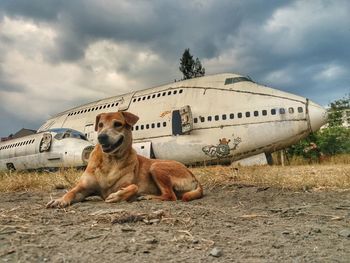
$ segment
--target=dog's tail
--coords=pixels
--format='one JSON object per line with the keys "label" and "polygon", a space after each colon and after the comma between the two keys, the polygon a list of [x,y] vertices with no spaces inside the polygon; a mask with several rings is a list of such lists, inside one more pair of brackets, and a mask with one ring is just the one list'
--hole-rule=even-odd
{"label": "dog's tail", "polygon": [[184,193],[182,197],[182,201],[187,202],[192,200],[201,198],[203,195],[203,188],[199,181],[195,178],[193,174],[191,173],[194,179],[196,180],[197,186],[194,190]]}

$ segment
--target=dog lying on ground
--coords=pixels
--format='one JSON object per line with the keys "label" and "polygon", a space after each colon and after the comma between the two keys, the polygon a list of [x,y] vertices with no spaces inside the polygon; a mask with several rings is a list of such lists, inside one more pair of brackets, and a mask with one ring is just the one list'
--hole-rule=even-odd
{"label": "dog lying on ground", "polygon": [[203,190],[201,185],[192,173],[181,163],[174,161],[149,159],[139,155],[136,152],[132,147],[132,136],[131,127],[140,119],[135,115],[128,112],[116,112],[114,113],[101,113],[96,118],[95,129],[98,133],[98,142],[91,154],[87,167],[77,185],[62,197],[51,201],[47,204],[47,208],[62,207],[70,206],[70,204],[82,201],[88,196],[97,195],[101,196],[105,201],[110,203],[125,200],[130,200],[140,196],[146,199],[152,199],[168,201],[174,201],[180,198],[184,201],[188,201],[203,197]]}

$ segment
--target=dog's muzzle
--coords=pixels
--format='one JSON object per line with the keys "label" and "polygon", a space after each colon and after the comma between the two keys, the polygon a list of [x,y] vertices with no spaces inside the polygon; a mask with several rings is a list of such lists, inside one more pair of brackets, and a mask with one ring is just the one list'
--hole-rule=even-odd
{"label": "dog's muzzle", "polygon": [[118,149],[122,144],[124,140],[124,136],[123,135],[119,135],[115,141],[111,142],[111,137],[106,134],[101,134],[98,136],[98,140],[102,147],[103,152],[107,153],[111,153]]}

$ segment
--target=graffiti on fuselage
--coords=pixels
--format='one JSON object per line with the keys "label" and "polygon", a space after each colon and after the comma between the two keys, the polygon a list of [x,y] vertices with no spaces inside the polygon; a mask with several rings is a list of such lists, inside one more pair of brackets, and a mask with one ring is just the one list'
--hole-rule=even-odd
{"label": "graffiti on fuselage", "polygon": [[234,137],[232,144],[233,144],[231,148],[230,145],[231,140],[225,138],[219,139],[219,144],[217,145],[208,145],[203,147],[202,150],[205,154],[211,157],[215,157],[220,158],[227,157],[230,153],[231,151],[235,150],[242,141],[240,137],[236,137],[235,139]]}

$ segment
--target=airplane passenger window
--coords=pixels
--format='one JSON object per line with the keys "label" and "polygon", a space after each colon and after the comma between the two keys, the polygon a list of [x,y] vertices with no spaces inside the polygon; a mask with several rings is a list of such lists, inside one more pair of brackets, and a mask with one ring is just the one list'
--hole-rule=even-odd
{"label": "airplane passenger window", "polygon": [[136,100],[139,101],[141,100],[141,97],[140,97]]}
{"label": "airplane passenger window", "polygon": [[274,115],[276,114],[276,109],[271,109],[271,114]]}
{"label": "airplane passenger window", "polygon": [[212,121],[212,117],[210,116],[208,116],[207,119],[208,121]]}
{"label": "airplane passenger window", "polygon": [[219,115],[215,115],[215,121],[218,121],[219,119]]}
{"label": "airplane passenger window", "polygon": [[147,99],[148,101],[151,97],[149,94],[147,97]]}
{"label": "airplane passenger window", "polygon": [[144,125],[141,125],[141,130],[145,129],[144,128]]}
{"label": "airplane passenger window", "polygon": [[254,115],[255,117],[259,116],[259,112],[258,111],[254,111]]}
{"label": "airplane passenger window", "polygon": [[155,98],[156,96],[156,94],[154,94],[153,93],[152,98]]}
{"label": "airplane passenger window", "polygon": [[226,120],[227,118],[226,114],[223,114],[222,117],[223,120]]}
{"label": "airplane passenger window", "polygon": [[246,112],[245,115],[246,117],[250,117],[250,112]]}
{"label": "airplane passenger window", "polygon": [[177,90],[176,89],[173,93],[175,96],[177,94]]}
{"label": "airplane passenger window", "polygon": [[179,92],[180,94],[184,92],[183,91],[181,88]]}
{"label": "airplane passenger window", "polygon": [[149,127],[149,124],[146,124],[146,129],[149,129],[150,125]]}
{"label": "airplane passenger window", "polygon": [[205,118],[204,117],[200,117],[201,122],[204,122],[205,120]]}
{"label": "airplane passenger window", "polygon": [[262,115],[265,116],[267,115],[267,110],[262,110]]}
{"label": "airplane passenger window", "polygon": [[230,115],[230,119],[234,119],[234,114],[232,112]]}
{"label": "airplane passenger window", "polygon": [[135,99],[134,97],[133,102],[136,102],[136,98]]}
{"label": "airplane passenger window", "polygon": [[301,113],[303,112],[303,108],[302,107],[298,107],[298,112]]}
{"label": "airplane passenger window", "polygon": [[135,127],[136,132],[139,128],[138,124],[136,127],[135,125]]}
{"label": "airplane passenger window", "polygon": [[110,106],[110,104],[108,104],[107,107],[108,109]]}
{"label": "airplane passenger window", "polygon": [[280,108],[279,111],[280,114],[285,114],[285,109],[284,108]]}
{"label": "airplane passenger window", "polygon": [[240,111],[237,115],[238,118],[242,118],[242,113]]}
{"label": "airplane passenger window", "polygon": [[155,124],[153,122],[151,125],[151,128],[155,128]]}
{"label": "airplane passenger window", "polygon": [[166,127],[166,122],[163,122],[163,127]]}
{"label": "airplane passenger window", "polygon": [[158,92],[157,97],[160,97],[162,95],[159,93]]}
{"label": "airplane passenger window", "polygon": [[169,90],[168,95],[171,95],[171,91],[170,92]]}
{"label": "airplane passenger window", "polygon": [[198,123],[198,118],[194,118],[194,123]]}
{"label": "airplane passenger window", "polygon": [[143,97],[142,100],[145,100],[146,98],[147,97]]}
{"label": "airplane passenger window", "polygon": [[157,123],[157,128],[160,128],[161,124],[159,123]]}

